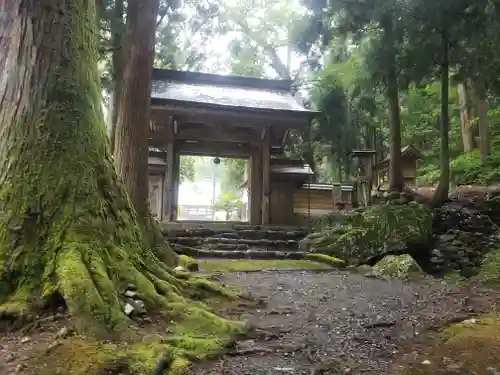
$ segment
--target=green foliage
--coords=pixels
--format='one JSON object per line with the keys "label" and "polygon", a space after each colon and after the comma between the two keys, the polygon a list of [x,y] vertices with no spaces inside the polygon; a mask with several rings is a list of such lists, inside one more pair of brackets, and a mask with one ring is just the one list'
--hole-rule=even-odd
{"label": "green foliage", "polygon": [[195,180],[196,174],[196,157],[194,156],[184,155],[180,157],[180,171],[179,169],[180,181],[181,183],[187,181],[192,182]]}
{"label": "green foliage", "polygon": [[482,281],[488,284],[493,284],[498,285],[500,282],[500,251],[494,250],[487,254],[483,262],[480,272],[479,276]]}
{"label": "green foliage", "polygon": [[228,193],[224,193],[220,196],[219,196],[215,204],[216,209],[225,211],[228,215],[231,211],[235,209],[240,208],[242,203],[238,196]]}
{"label": "green foliage", "polygon": [[242,186],[244,182],[244,177],[245,169],[247,165],[248,161],[245,159],[222,159],[223,168],[221,179],[221,191],[226,194],[240,195],[242,190]]}

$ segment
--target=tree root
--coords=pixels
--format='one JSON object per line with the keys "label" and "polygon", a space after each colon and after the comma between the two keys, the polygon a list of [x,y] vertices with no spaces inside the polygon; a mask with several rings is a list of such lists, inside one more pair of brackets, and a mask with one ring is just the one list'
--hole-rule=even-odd
{"label": "tree root", "polygon": [[[54,305],[48,301],[59,301],[67,310],[71,325],[82,338],[69,339],[45,352],[35,361],[38,375],[53,374],[52,365],[57,363],[62,373],[70,375],[101,375],[105,369],[122,369],[125,363],[130,374],[153,373],[157,365],[157,357],[172,353],[169,373],[185,368],[189,360],[199,360],[220,354],[232,341],[232,337],[243,334],[248,329],[245,324],[228,320],[217,315],[202,301],[207,298],[238,300],[238,294],[215,283],[189,274],[178,275],[152,253],[140,247],[125,249],[114,246],[99,248],[97,244],[86,238],[67,242],[45,269],[42,285],[18,286],[0,306],[0,317],[11,321],[21,319],[26,334],[36,330],[41,324],[58,320],[58,315],[38,317],[41,306]],[[170,332],[153,343],[142,344],[140,328],[143,317],[149,315],[160,316],[161,323],[155,330]],[[82,352],[75,360],[68,361],[78,350]],[[133,306],[133,312],[127,311],[128,305]],[[145,311],[139,311],[138,306],[143,306]],[[50,306],[58,309],[62,306]],[[110,340],[117,340],[115,345]]]}

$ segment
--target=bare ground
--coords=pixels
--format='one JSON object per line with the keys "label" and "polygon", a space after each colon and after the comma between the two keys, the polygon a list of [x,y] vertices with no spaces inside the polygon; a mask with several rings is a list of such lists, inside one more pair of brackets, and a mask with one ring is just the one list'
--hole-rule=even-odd
{"label": "bare ground", "polygon": [[[460,287],[447,285],[438,280],[428,278],[412,282],[404,282],[400,280],[382,280],[342,271],[274,271],[228,273],[217,277],[225,284],[239,288],[264,301],[263,305],[257,308],[242,303],[236,312],[238,318],[249,321],[260,333],[254,338],[239,342],[233,352],[214,362],[196,364],[189,375],[256,375],[383,374],[395,373],[398,364],[408,357],[419,360],[425,360],[426,341],[431,340],[432,333],[444,325],[492,311],[500,300],[498,292],[480,289],[472,284]],[[41,350],[50,350],[68,323],[62,313],[0,337],[0,375],[14,374],[21,375],[26,374],[25,361],[32,354]]]}
{"label": "bare ground", "polygon": [[238,287],[267,302],[265,307],[246,312],[240,317],[266,332],[260,338],[239,343],[235,352],[214,363],[201,364],[193,370],[191,375],[211,374],[224,375],[275,375],[292,374],[296,375],[329,374],[393,374],[404,356],[411,354],[414,359],[426,338],[430,340],[430,334],[444,325],[468,319],[474,315],[491,311],[499,298],[487,290],[482,290],[471,285],[464,287],[453,287],[435,279],[426,278],[416,282],[389,281],[365,277],[359,274],[336,271],[323,272],[305,271],[264,271],[260,272],[226,274],[222,279],[226,284]]}

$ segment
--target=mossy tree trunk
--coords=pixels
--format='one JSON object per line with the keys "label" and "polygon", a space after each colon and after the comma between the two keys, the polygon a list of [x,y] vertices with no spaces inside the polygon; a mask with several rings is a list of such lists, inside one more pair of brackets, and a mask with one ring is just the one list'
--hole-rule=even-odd
{"label": "mossy tree trunk", "polygon": [[[133,283],[149,311],[156,309],[164,314],[177,317],[182,316],[192,307],[182,296],[189,292],[191,283],[172,276],[172,272],[143,242],[143,236],[136,215],[114,169],[108,145],[102,111],[97,61],[95,0],[30,0],[21,2],[9,1],[4,4],[0,29],[0,179],[0,316],[24,316],[61,296],[79,332],[105,336],[111,332],[129,333],[130,318],[123,312],[122,290]],[[204,319],[210,320],[210,314],[203,313]]]}

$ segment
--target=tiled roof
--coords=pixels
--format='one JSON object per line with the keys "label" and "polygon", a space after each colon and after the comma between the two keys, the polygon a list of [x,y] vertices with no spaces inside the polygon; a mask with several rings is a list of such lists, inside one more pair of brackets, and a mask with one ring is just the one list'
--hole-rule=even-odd
{"label": "tiled roof", "polygon": [[303,112],[313,112],[301,106],[291,93],[289,81],[269,80],[262,80],[254,78],[244,77],[219,76],[211,74],[172,71],[168,70],[154,70],[152,80],[152,98],[161,100],[178,101],[232,107],[239,107],[252,109],[279,110]]}

